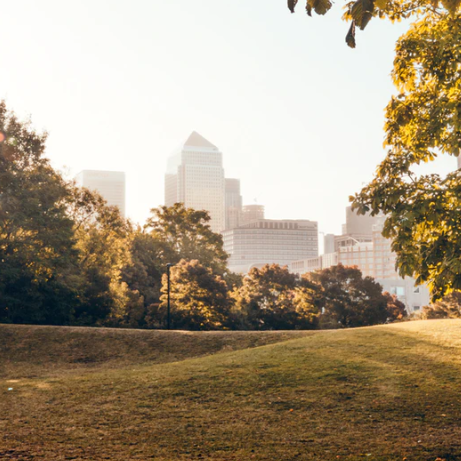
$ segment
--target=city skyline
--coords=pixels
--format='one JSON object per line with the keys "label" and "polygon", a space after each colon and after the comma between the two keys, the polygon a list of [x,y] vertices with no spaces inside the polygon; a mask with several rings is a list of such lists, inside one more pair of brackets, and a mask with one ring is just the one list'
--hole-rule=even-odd
{"label": "city skyline", "polygon": [[[348,201],[372,176],[376,167],[384,158],[383,139],[384,109],[395,90],[389,75],[392,65],[395,41],[406,29],[407,23],[391,24],[376,20],[363,32],[357,32],[357,49],[350,50],[344,42],[347,25],[341,21],[342,10],[336,5],[326,17],[310,18],[302,14],[290,15],[284,1],[267,3],[263,0],[218,3],[207,0],[199,2],[137,2],[136,8],[128,9],[121,0],[92,2],[83,0],[69,10],[56,0],[24,0],[3,5],[0,41],[9,45],[2,50],[2,60],[8,67],[0,82],[0,95],[21,119],[31,115],[34,128],[49,131],[47,154],[55,168],[67,170],[70,179],[83,169],[125,171],[127,180],[127,215],[136,222],[144,222],[151,209],[163,203],[163,177],[166,158],[186,133],[195,130],[214,140],[225,156],[224,167],[227,177],[241,179],[243,203],[260,203],[266,205],[266,215],[273,219],[299,219],[305,217],[318,221],[322,232],[339,234],[344,219],[342,212]],[[447,172],[455,168],[456,158],[440,159],[440,165],[425,165],[425,171]]]}

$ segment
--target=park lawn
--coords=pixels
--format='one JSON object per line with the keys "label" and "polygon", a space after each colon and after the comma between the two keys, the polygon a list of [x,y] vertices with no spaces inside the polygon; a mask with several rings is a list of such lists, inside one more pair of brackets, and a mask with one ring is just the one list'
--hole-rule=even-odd
{"label": "park lawn", "polygon": [[313,334],[308,331],[273,331],[231,332],[227,331],[205,332],[172,331],[82,327],[41,326],[19,325],[0,325],[0,379],[9,377],[22,378],[33,378],[59,376],[66,372],[84,374],[89,372],[123,368],[137,364],[150,364],[171,362],[213,354],[219,352],[251,348]]}
{"label": "park lawn", "polygon": [[47,368],[48,374],[35,372],[37,377],[6,376],[0,382],[0,459],[171,460],[201,459],[216,460],[409,460],[461,460],[461,321],[454,320],[412,322],[367,328],[315,332],[299,338],[259,347],[215,354],[197,358],[189,358],[167,363],[126,363],[120,367],[93,367],[91,371]]}

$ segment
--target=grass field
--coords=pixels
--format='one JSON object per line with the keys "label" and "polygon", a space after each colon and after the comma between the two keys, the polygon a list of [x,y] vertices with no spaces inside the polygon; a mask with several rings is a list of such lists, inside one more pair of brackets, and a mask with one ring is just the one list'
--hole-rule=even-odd
{"label": "grass field", "polygon": [[227,460],[461,460],[461,320],[441,320],[409,323],[348,330],[299,333],[194,333],[105,330],[51,327],[0,326],[0,459],[45,460],[187,460],[192,459]]}

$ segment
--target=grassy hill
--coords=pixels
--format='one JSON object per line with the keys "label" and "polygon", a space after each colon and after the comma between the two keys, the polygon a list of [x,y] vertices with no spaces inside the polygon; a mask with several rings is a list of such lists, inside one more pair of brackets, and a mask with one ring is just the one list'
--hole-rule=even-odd
{"label": "grassy hill", "polygon": [[69,327],[14,325],[0,325],[0,378],[30,378],[58,376],[66,372],[83,373],[105,369],[121,368],[145,363],[150,364],[172,362],[222,352],[255,347],[305,336],[313,333],[300,331],[248,332],[209,332],[163,331],[106,328]]}
{"label": "grassy hill", "polygon": [[[0,385],[0,459],[81,460],[187,460],[191,459],[232,460],[454,460],[461,460],[461,320],[416,322],[349,330],[314,332],[290,341],[288,333],[265,337],[260,333],[179,333],[68,329],[48,327],[0,327],[2,350],[0,358],[4,372]],[[90,363],[71,363],[69,357],[97,357]],[[273,342],[279,339],[284,341],[248,349],[260,341]],[[228,343],[238,350],[225,352]],[[27,373],[27,360],[35,371]]]}

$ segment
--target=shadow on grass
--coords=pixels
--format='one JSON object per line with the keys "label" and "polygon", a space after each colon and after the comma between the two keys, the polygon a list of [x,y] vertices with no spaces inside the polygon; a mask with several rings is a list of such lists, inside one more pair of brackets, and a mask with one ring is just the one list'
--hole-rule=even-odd
{"label": "shadow on grass", "polygon": [[455,328],[446,332],[456,340],[443,342],[445,324],[441,324],[436,336],[390,327],[323,332],[304,338],[254,349],[227,353],[175,363],[117,371],[109,371],[80,378],[70,377],[48,381],[51,388],[38,388],[40,380],[27,383],[14,394],[0,393],[0,413],[6,416],[0,449],[17,449],[34,453],[37,459],[60,459],[67,456],[79,459],[121,459],[299,460],[434,460],[438,457],[447,460],[461,460],[461,357]]}

